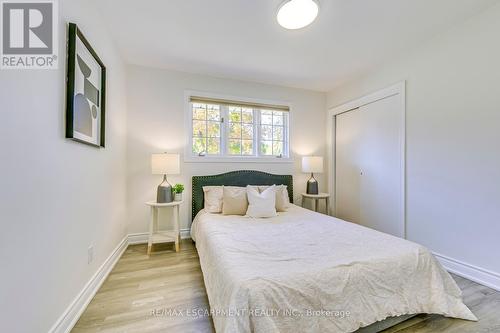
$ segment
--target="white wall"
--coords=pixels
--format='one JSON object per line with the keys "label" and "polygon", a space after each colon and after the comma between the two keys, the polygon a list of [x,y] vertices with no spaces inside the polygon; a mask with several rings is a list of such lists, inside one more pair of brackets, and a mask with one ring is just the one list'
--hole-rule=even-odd
{"label": "white wall", "polygon": [[408,238],[424,245],[445,256],[495,272],[500,273],[500,155],[499,151],[500,137],[500,46],[497,39],[500,28],[500,5],[496,6],[430,41],[402,59],[392,62],[373,72],[329,93],[327,104],[332,107],[388,86],[402,80],[407,80],[407,216]]}
{"label": "white wall", "polygon": [[[183,155],[186,138],[190,135],[185,129],[185,114],[184,93],[186,89],[241,97],[292,102],[292,108],[290,129],[291,137],[291,150],[294,157],[294,164],[224,163],[182,163],[181,167],[182,175],[168,177],[171,183],[181,182],[187,186],[184,195],[186,201],[181,210],[181,229],[188,228],[191,217],[191,176],[196,175],[211,175],[239,169],[253,169],[282,174],[293,174],[296,200],[305,188],[308,175],[300,173],[300,156],[313,154],[324,155],[326,126],[324,122],[326,105],[326,97],[324,93],[209,77],[172,71],[133,66],[129,66],[127,74],[128,78],[128,140],[127,144],[128,196],[127,200],[129,233],[146,233],[149,219],[149,211],[143,202],[155,199],[157,186],[161,181],[161,177],[151,175],[150,162],[150,154],[157,152],[177,152]],[[323,190],[327,188],[326,177],[318,174],[318,179]]]}
{"label": "white wall", "polygon": [[[0,138],[2,142],[0,169],[0,254],[2,267],[0,277],[0,324],[2,332],[47,332],[58,319],[126,234],[125,130],[126,126],[125,70],[104,25],[104,20],[88,1],[83,0],[59,1],[61,16],[60,21],[59,70],[0,70]],[[66,25],[68,21],[77,23],[107,67],[106,149],[99,149],[64,139]],[[87,265],[87,247],[94,244],[95,258],[92,264]]]}

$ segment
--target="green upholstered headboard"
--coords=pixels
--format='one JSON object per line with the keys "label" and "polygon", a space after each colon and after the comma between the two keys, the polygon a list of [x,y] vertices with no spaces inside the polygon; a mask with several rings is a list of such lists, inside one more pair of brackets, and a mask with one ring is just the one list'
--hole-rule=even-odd
{"label": "green upholstered headboard", "polygon": [[290,175],[276,175],[254,170],[240,170],[217,175],[205,176],[192,176],[192,219],[204,206],[204,199],[203,186],[219,186],[223,185],[228,186],[237,186],[244,187],[248,185],[286,185],[288,190],[288,194],[291,202],[293,202],[293,177]]}

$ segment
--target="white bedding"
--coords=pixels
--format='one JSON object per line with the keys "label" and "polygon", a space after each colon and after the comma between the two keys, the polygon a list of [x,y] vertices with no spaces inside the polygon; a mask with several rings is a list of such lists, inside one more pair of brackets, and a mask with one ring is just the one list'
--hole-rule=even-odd
{"label": "white bedding", "polygon": [[461,301],[461,292],[454,281],[426,248],[417,244],[347,222],[310,211],[293,205],[289,210],[273,218],[255,219],[238,216],[224,216],[201,211],[193,221],[191,234],[196,243],[215,326],[217,332],[351,332],[385,318],[407,314],[430,313],[471,320],[478,320]]}

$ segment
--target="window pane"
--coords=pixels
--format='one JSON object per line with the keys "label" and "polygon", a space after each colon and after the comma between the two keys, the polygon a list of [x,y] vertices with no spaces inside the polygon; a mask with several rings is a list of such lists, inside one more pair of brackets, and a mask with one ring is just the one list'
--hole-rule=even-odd
{"label": "window pane", "polygon": [[272,126],[262,125],[261,128],[261,136],[262,140],[272,140]]}
{"label": "window pane", "polygon": [[193,120],[193,137],[205,137],[206,135],[206,122],[204,121]]}
{"label": "window pane", "polygon": [[267,124],[271,125],[272,123],[272,112],[270,111],[262,111],[261,114],[261,124]]}
{"label": "window pane", "polygon": [[207,153],[210,154],[220,154],[220,138],[209,138],[207,139],[208,143],[207,148]]}
{"label": "window pane", "polygon": [[229,140],[229,154],[234,155],[240,155],[241,153],[241,140]]}
{"label": "window pane", "polygon": [[242,120],[245,124],[246,123],[252,124],[253,122],[253,110],[251,109],[243,109],[242,114]]}
{"label": "window pane", "polygon": [[229,116],[230,122],[241,122],[241,111],[239,110],[235,111],[231,111],[229,112]]}
{"label": "window pane", "polygon": [[275,156],[279,156],[277,155],[283,154],[283,142],[279,141],[274,141],[273,144],[273,155]]}
{"label": "window pane", "polygon": [[209,109],[207,112],[207,119],[210,120],[215,121],[219,121],[220,123],[220,111],[217,109]]}
{"label": "window pane", "polygon": [[272,141],[261,141],[261,154],[266,155],[271,155],[273,154],[272,149]]}
{"label": "window pane", "polygon": [[278,126],[274,126],[276,127],[273,127],[273,140],[283,141],[283,127]]}
{"label": "window pane", "polygon": [[220,123],[218,122],[208,122],[208,126],[207,127],[208,131],[207,136],[210,137],[220,137]]}
{"label": "window pane", "polygon": [[201,120],[205,120],[206,118],[206,112],[205,107],[196,107],[196,103],[194,106],[193,104],[193,119]]}
{"label": "window pane", "polygon": [[253,141],[251,140],[243,140],[242,143],[242,155],[253,155]]}
{"label": "window pane", "polygon": [[243,124],[242,127],[242,138],[245,139],[252,139],[253,137],[253,125],[249,124]]}
{"label": "window pane", "polygon": [[193,153],[198,154],[202,152],[206,152],[205,145],[206,139],[204,138],[193,138],[193,148],[192,146]]}
{"label": "window pane", "polygon": [[238,139],[242,138],[241,137],[241,124],[239,123],[230,123],[229,129],[230,133],[229,134],[229,138]]}
{"label": "window pane", "polygon": [[283,125],[283,112],[273,112],[273,125]]}

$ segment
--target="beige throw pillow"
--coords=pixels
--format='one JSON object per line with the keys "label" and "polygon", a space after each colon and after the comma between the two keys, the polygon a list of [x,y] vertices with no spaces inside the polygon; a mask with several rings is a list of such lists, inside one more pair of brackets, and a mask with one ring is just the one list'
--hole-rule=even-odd
{"label": "beige throw pillow", "polygon": [[206,212],[213,213],[222,213],[223,195],[223,190],[222,186],[203,186],[204,196],[204,208]]}
{"label": "beige throw pillow", "polygon": [[[290,202],[286,185],[277,185],[276,188],[276,210],[279,212],[285,212],[290,206]],[[258,186],[259,192],[261,193],[270,187],[268,186]]]}
{"label": "beige throw pillow", "polygon": [[223,186],[223,194],[222,215],[245,215],[248,207],[247,192],[245,187],[241,187]]}

